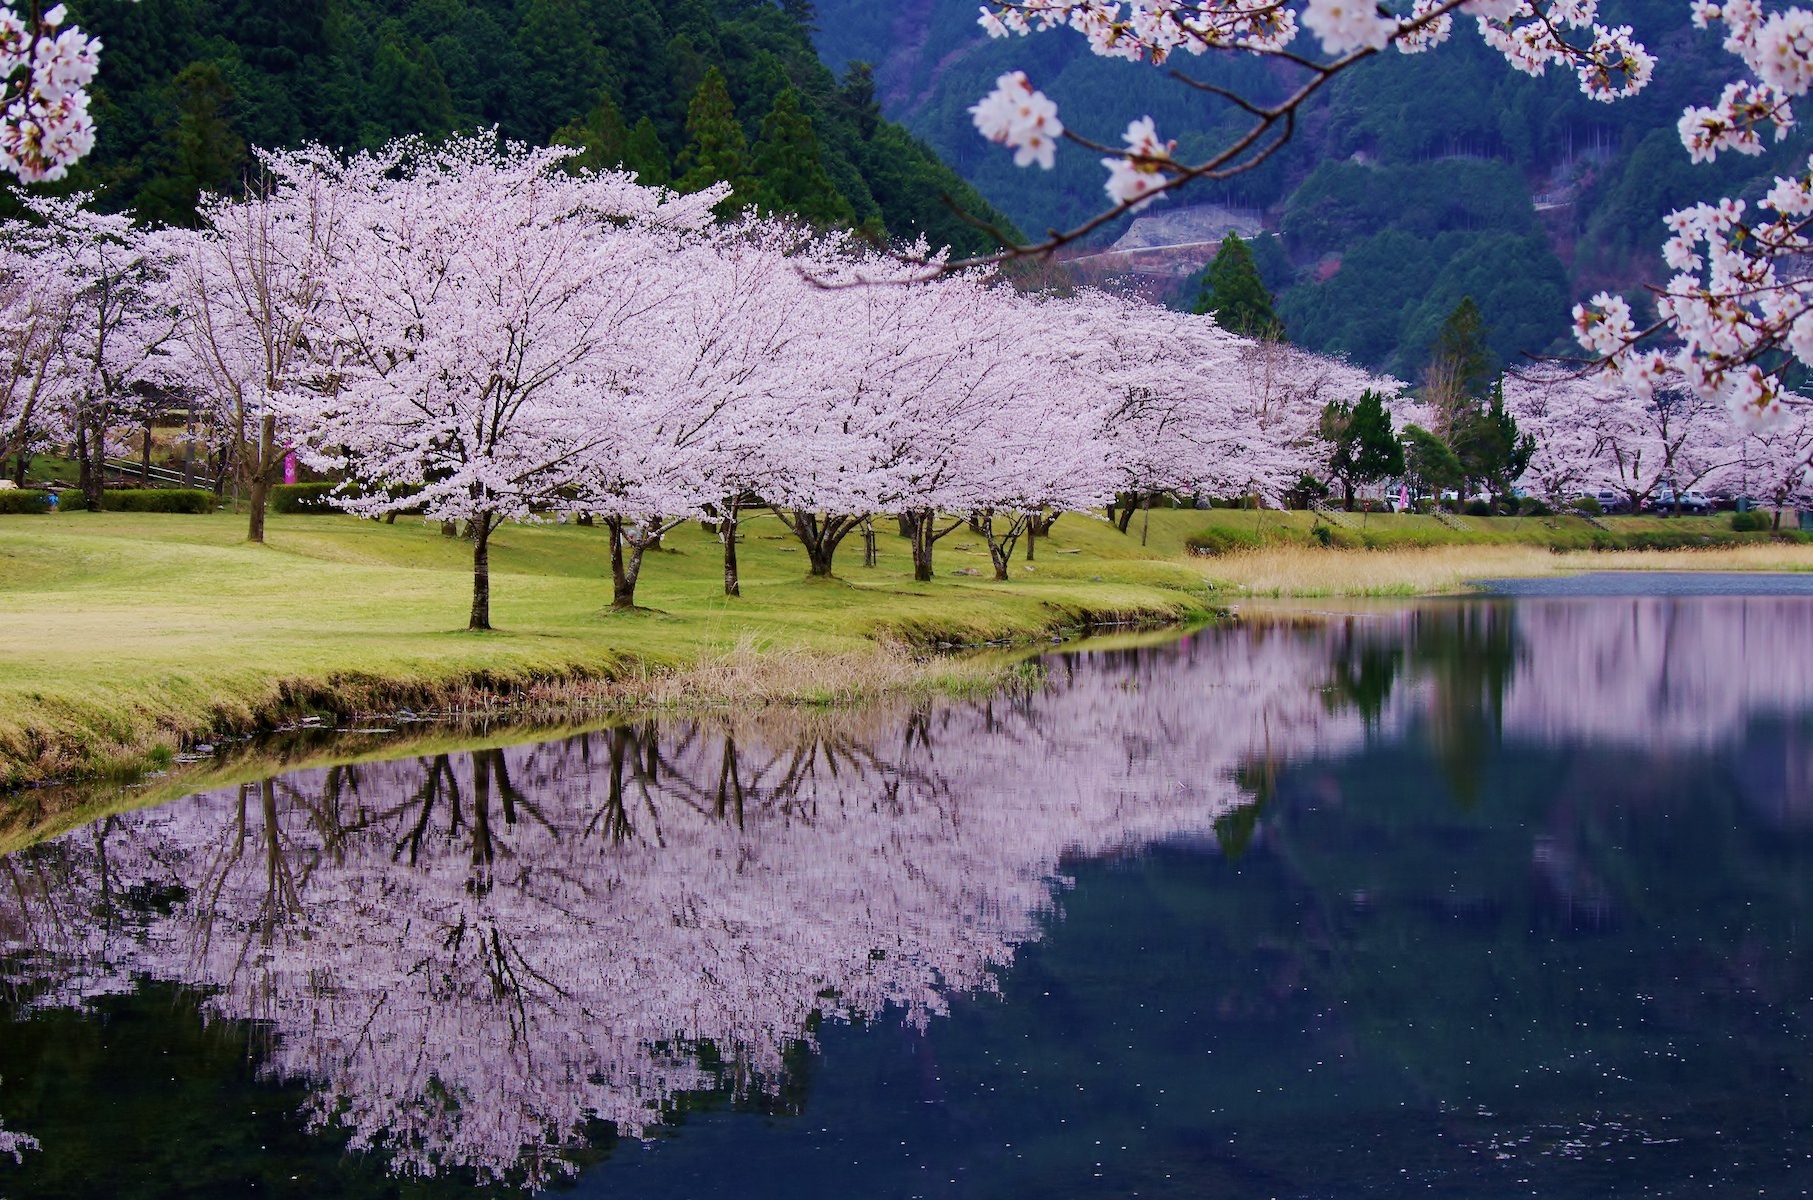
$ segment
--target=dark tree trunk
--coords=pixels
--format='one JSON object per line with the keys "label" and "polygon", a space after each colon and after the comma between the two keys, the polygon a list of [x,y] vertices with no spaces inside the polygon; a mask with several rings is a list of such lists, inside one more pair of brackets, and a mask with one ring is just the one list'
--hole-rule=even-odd
{"label": "dark tree trunk", "polygon": [[795,509],[776,512],[790,527],[808,555],[810,577],[829,577],[832,573],[835,553],[842,540],[862,523],[863,515],[833,515]]}
{"label": "dark tree trunk", "polygon": [[864,551],[864,568],[873,568],[877,566],[878,556],[876,537],[871,517],[864,517],[861,525]]}
{"label": "dark tree trunk", "polygon": [[31,456],[21,448],[15,457],[15,462],[13,478],[16,487],[21,488],[25,487]]}
{"label": "dark tree trunk", "polygon": [[471,614],[468,629],[472,631],[483,631],[491,629],[490,616],[490,590],[488,553],[489,537],[493,527],[492,513],[485,512],[479,514],[474,524],[473,553],[473,596]]}
{"label": "dark tree trunk", "polygon": [[90,437],[88,420],[84,411],[77,415],[75,448],[78,464],[78,486],[85,500],[88,511],[101,511],[100,481],[95,478],[89,448]]}
{"label": "dark tree trunk", "polygon": [[140,468],[141,482],[144,487],[151,487],[151,467],[153,428],[151,419],[147,418],[144,427],[144,435],[141,456]]}
{"label": "dark tree trunk", "polygon": [[1147,546],[1149,528],[1149,519],[1153,498],[1149,492],[1144,498],[1142,509],[1142,522],[1141,547]]}
{"label": "dark tree trunk", "polygon": [[188,488],[193,486],[195,423],[193,405],[189,405],[186,415],[183,460],[183,487]]}
{"label": "dark tree trunk", "polygon": [[1350,512],[1354,511],[1355,499],[1355,489],[1352,481],[1343,479],[1343,505],[1344,511]]}
{"label": "dark tree trunk", "polygon": [[626,562],[623,522],[621,517],[607,516],[605,520],[609,530],[612,562],[613,597],[612,610],[625,610],[634,608],[634,595],[636,576],[639,571],[639,555],[633,566]]}
{"label": "dark tree trunk", "polygon": [[1006,581],[1009,577],[1009,569],[1016,544],[1025,531],[1027,519],[1025,514],[1016,514],[1003,534],[997,536],[993,514],[985,513],[981,521],[982,531],[988,545],[995,573],[995,581]]}
{"label": "dark tree trunk", "polygon": [[717,531],[723,545],[724,573],[724,594],[729,597],[740,597],[740,581],[736,547],[741,504],[735,501],[729,501],[720,506],[720,515],[717,525]]}
{"label": "dark tree trunk", "polygon": [[910,522],[912,554],[915,582],[930,582],[933,578],[933,550],[936,539],[936,519],[934,510],[924,510],[902,517],[903,524]]}
{"label": "dark tree trunk", "polygon": [[447,519],[440,522],[440,531],[443,536],[451,539],[458,536],[459,528],[458,521],[453,519]]}
{"label": "dark tree trunk", "polygon": [[1127,534],[1133,514],[1138,502],[1137,495],[1129,493],[1121,498],[1120,511],[1117,527],[1120,533]]}
{"label": "dark tree trunk", "polygon": [[1029,516],[1026,534],[1026,560],[1029,564],[1035,560],[1036,542],[1040,532],[1040,523],[1036,512]]}
{"label": "dark tree trunk", "polygon": [[275,416],[267,413],[261,420],[258,454],[249,474],[250,508],[248,540],[255,543],[263,543],[264,539],[267,491],[274,468],[275,438]]}

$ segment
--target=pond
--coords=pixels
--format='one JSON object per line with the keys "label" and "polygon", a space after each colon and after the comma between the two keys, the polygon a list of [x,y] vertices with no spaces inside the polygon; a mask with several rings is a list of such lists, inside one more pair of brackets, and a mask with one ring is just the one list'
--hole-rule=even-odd
{"label": "pond", "polygon": [[589,1197],[1400,1197],[1800,1196],[1813,1187],[1813,968],[1800,925],[1813,929],[1813,597],[1686,594],[1475,598],[1327,612],[1261,612],[1160,645],[1053,654],[1039,678],[990,699],[647,721],[539,743],[303,771],[100,821],[5,859],[0,925],[10,1020],[0,1024],[0,1140],[0,1191],[9,1197],[464,1196],[542,1188]]}

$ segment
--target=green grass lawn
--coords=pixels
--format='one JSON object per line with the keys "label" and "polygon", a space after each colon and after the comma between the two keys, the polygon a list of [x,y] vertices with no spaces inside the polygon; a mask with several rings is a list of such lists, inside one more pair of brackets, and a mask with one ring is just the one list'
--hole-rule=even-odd
{"label": "green grass lawn", "polygon": [[[297,705],[398,701],[467,684],[684,669],[733,652],[862,653],[883,641],[972,643],[1035,636],[1108,615],[1172,620],[1206,609],[1205,581],[1181,551],[1187,521],[1168,520],[1147,556],[1099,521],[1068,516],[1031,566],[1016,560],[1012,583],[995,583],[982,539],[955,533],[939,545],[939,580],[913,583],[906,541],[888,530],[879,567],[865,570],[854,538],[839,552],[839,579],[807,580],[805,557],[771,517],[749,521],[740,551],[743,598],[721,596],[721,548],[692,523],[646,560],[635,612],[612,613],[606,531],[554,525],[507,526],[492,539],[493,632],[477,636],[463,630],[470,603],[470,547],[416,521],[388,525],[336,516],[272,517],[266,546],[245,544],[243,517],[78,513],[0,518],[0,778],[14,781],[137,764],[147,752],[222,728],[249,728]],[[949,574],[964,565],[983,572],[974,578]]]}

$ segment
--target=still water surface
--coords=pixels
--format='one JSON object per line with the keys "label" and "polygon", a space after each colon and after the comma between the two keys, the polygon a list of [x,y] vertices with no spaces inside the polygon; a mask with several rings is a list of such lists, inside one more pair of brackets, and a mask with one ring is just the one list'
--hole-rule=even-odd
{"label": "still water surface", "polygon": [[1042,684],[990,700],[644,723],[542,744],[306,771],[109,820],[0,861],[0,918],[11,1021],[0,1024],[0,1115],[24,1161],[0,1163],[7,1197],[459,1196],[542,1187],[596,1197],[1398,1197],[1802,1196],[1813,1180],[1813,598],[1696,597],[1472,600],[1242,622],[1153,648],[1053,656]]}

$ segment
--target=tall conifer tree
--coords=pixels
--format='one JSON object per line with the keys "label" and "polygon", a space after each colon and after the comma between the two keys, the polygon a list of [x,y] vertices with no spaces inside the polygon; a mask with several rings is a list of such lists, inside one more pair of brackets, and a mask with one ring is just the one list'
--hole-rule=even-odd
{"label": "tall conifer tree", "polygon": [[686,129],[689,141],[675,163],[676,187],[683,192],[696,192],[717,183],[730,183],[734,192],[725,204],[732,210],[742,207],[747,189],[748,153],[747,142],[721,72],[714,65],[706,74],[694,94],[688,110]]}
{"label": "tall conifer tree", "polygon": [[790,87],[782,90],[762,125],[762,135],[753,154],[753,200],[763,214],[792,214],[816,226],[853,225],[856,214],[847,199],[838,191],[826,171],[810,118],[799,109],[797,93]]}
{"label": "tall conifer tree", "polygon": [[1213,261],[1204,273],[1200,292],[1193,311],[1199,314],[1214,315],[1221,327],[1245,336],[1282,338],[1283,327],[1274,310],[1272,297],[1262,281],[1250,249],[1238,234],[1230,230],[1224,237]]}

